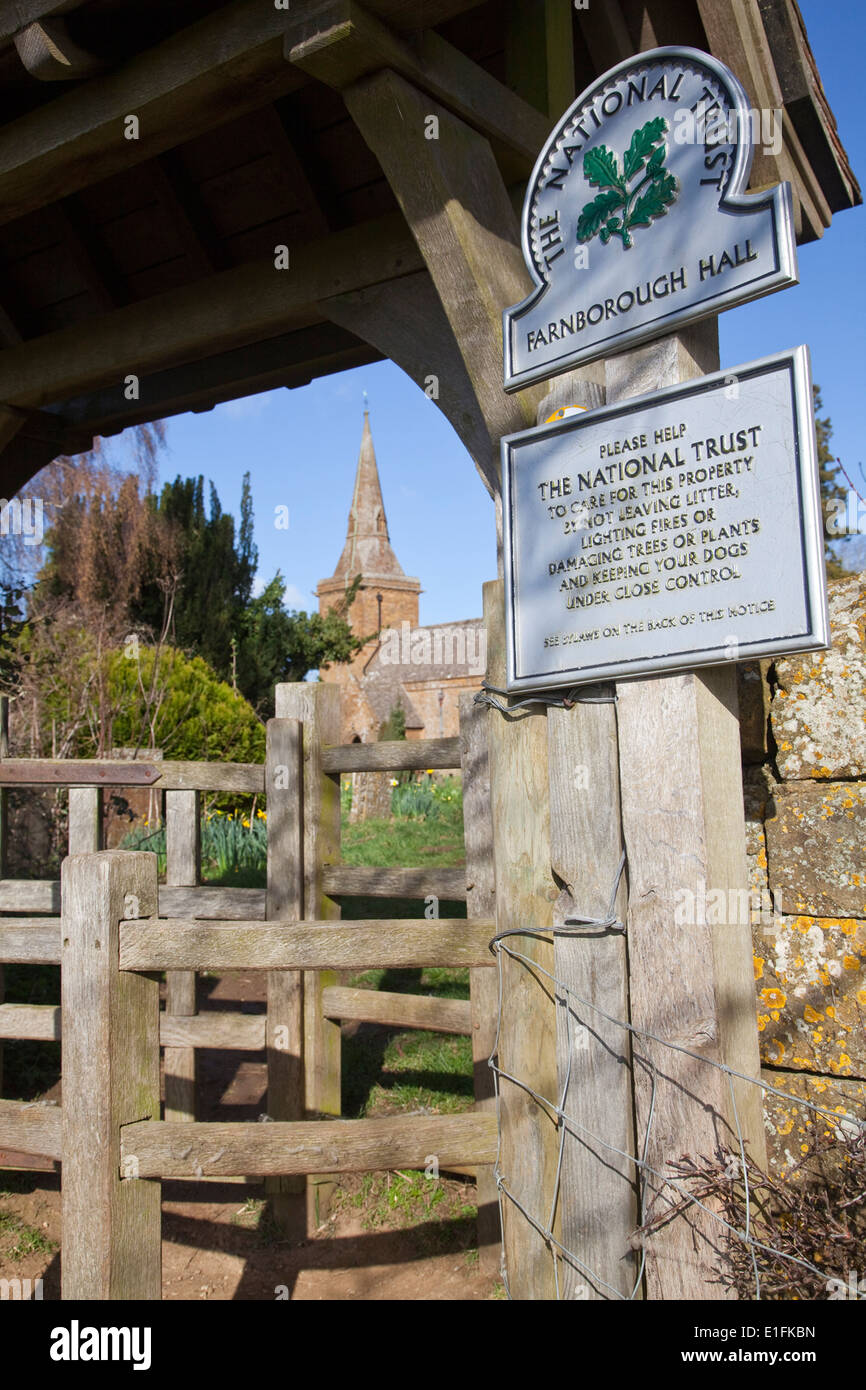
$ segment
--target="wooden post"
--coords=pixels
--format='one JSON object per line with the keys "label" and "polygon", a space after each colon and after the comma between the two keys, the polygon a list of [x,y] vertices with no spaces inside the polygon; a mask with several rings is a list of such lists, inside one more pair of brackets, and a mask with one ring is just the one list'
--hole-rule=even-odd
{"label": "wooden post", "polygon": [[[302,763],[302,728],[296,719],[272,719],[267,723],[266,788],[268,821],[266,918],[270,921],[299,921],[303,916]],[[267,1113],[271,1120],[300,1120],[304,1118],[303,1052],[303,979],[300,971],[269,971],[267,978]],[[284,1176],[265,1180],[273,1219],[291,1240],[302,1241],[307,1233],[306,1196],[307,1181],[304,1177]]]}
{"label": "wooden post", "polygon": [[[488,749],[487,711],[475,702],[472,693],[464,693],[459,700],[459,707],[468,918],[492,918],[495,912],[495,885]],[[496,972],[490,969],[472,969],[470,973],[470,993],[475,1109],[496,1113],[494,1078],[488,1062],[495,1044],[498,1003],[498,983]],[[501,1226],[496,1183],[492,1167],[478,1167],[476,1176],[477,1234],[480,1267],[492,1275],[499,1269],[501,1256]]]}
{"label": "wooden post", "polygon": [[[624,836],[629,866],[628,942],[632,1023],[707,1059],[728,1064],[758,1079],[759,1069],[749,922],[706,925],[704,905],[711,890],[724,889],[729,904],[738,904],[747,889],[739,730],[734,662],[697,672],[618,682],[619,765]],[[653,1105],[647,1163],[660,1174],[684,1154],[712,1155],[719,1145],[738,1148],[729,1079],[717,1069],[641,1037],[634,1042],[637,1142],[642,1147]],[[716,1280],[724,1257],[724,1231],[712,1217],[693,1206],[663,1226],[647,1243],[647,1297],[655,1299],[717,1299],[726,1295]],[[607,400],[611,403],[718,368],[717,324],[714,318],[671,338],[607,361]],[[765,1162],[761,1093],[758,1085],[737,1081],[733,1086],[739,1125],[754,1160]],[[647,1176],[644,1209],[658,1216],[677,1200],[677,1193],[651,1174]],[[688,901],[696,906],[691,915],[681,911]]]}
{"label": "wooden post", "polygon": [[[525,1085],[554,1104],[557,1096],[556,1021],[553,987],[549,978],[502,953],[502,1006],[499,1037],[499,1067],[524,1085],[500,1078],[500,1159],[506,1272],[513,1299],[544,1300],[556,1298],[553,1252],[541,1234],[515,1205],[516,1200],[542,1228],[550,1221],[556,1174],[558,1137],[555,1113],[526,1092]],[[543,706],[537,710],[520,710],[511,718],[492,710],[487,713],[497,932],[524,927],[551,928],[558,891],[551,872],[547,720]],[[488,647],[488,678],[495,686],[505,685],[504,594],[501,580],[484,585],[484,610]],[[548,937],[522,935],[506,939],[509,946],[551,974],[554,967],[553,943]]]}
{"label": "wooden post", "polygon": [[[197,886],[200,878],[200,793],[189,790],[169,790],[165,792],[166,858],[166,886]],[[194,1047],[166,1047],[164,1053],[165,1120],[194,1122],[196,1107],[196,1056]],[[189,1017],[196,1013],[196,985],[197,975],[195,971],[168,971],[166,977],[166,1015]]]}
{"label": "wooden post", "polygon": [[[587,930],[585,934],[554,937],[555,976],[574,993],[557,992],[557,1078],[566,1116],[562,1153],[560,1206],[562,1246],[575,1257],[562,1256],[560,1296],[593,1300],[632,1295],[638,1266],[630,1241],[638,1221],[634,1165],[618,1151],[634,1153],[630,1040],[626,1030],[606,1021],[601,1014],[628,1020],[627,957],[624,932]],[[580,704],[570,710],[550,708],[547,715],[549,774],[551,862],[561,890],[554,905],[554,920],[559,926],[570,916],[605,918],[622,853],[614,704]],[[591,408],[604,404],[603,365],[598,364],[554,378],[537,414],[540,424],[558,408],[575,405]],[[626,876],[622,876],[615,905],[623,922],[626,910]],[[579,1005],[574,996],[591,1001],[601,1013]]]}
{"label": "wooden post", "polygon": [[[303,917],[307,920],[339,919],[340,905],[324,894],[322,876],[323,866],[340,862],[340,775],[323,773],[320,754],[325,744],[339,744],[341,725],[339,686],[323,683],[300,682],[279,684],[276,688],[276,714],[278,719],[296,719],[302,722],[303,859],[304,867]],[[322,1004],[322,990],[339,982],[335,972],[316,971],[303,974],[304,1046],[304,1102],[306,1118],[330,1118],[341,1114],[341,1031],[339,1022],[325,1017]],[[314,1230],[325,1220],[336,1179],[331,1175],[311,1175],[307,1185],[309,1229]]]}
{"label": "wooden post", "polygon": [[[586,928],[581,935],[557,935],[554,948],[555,975],[571,992],[557,991],[557,1073],[565,1113],[560,1198],[563,1247],[576,1258],[563,1257],[561,1285],[563,1298],[604,1299],[631,1296],[638,1268],[630,1240],[638,1223],[634,1164],[625,1156],[635,1153],[629,1032],[601,1016],[628,1021],[627,957],[625,935],[617,930]],[[571,710],[553,708],[548,711],[548,735],[552,865],[562,887],[553,912],[558,926],[573,917],[606,918],[622,852],[614,705],[579,704]],[[625,923],[626,885],[623,875],[616,898],[616,911]]]}
{"label": "wooden post", "polygon": [[63,1109],[63,1252],[62,1295],[65,1300],[125,1300],[161,1298],[160,1181],[135,1178],[135,1160],[124,1160],[125,1174],[121,1174],[121,1127],[159,1116],[159,986],[157,977],[119,971],[118,964],[121,919],[155,917],[157,910],[157,866],[153,854],[119,851],[66,858],[62,867],[62,1015],[64,1102]]}
{"label": "wooden post", "polygon": [[[531,288],[522,253],[516,216],[488,140],[393,71],[384,70],[344,90],[346,107],[381,165],[427,264],[465,365],[494,447],[503,434],[533,424],[539,389],[530,388],[510,397],[502,389],[502,306],[521,300]],[[432,140],[425,135],[430,118],[436,118],[438,138]],[[498,457],[492,466],[498,474]]]}

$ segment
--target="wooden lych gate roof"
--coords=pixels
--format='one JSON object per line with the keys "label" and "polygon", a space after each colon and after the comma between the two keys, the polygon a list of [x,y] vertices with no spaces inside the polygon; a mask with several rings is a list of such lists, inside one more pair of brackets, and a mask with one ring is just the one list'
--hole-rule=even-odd
{"label": "wooden lych gate roof", "polygon": [[[147,0],[12,0],[0,4],[0,439],[5,497],[54,456],[87,450],[94,436],[272,387],[302,385],[317,376],[390,356],[422,385],[437,376],[439,400],[488,482],[495,488],[495,443],[504,431],[535,422],[533,391],[507,398],[501,388],[499,313],[528,289],[516,230],[525,182],[554,119],[601,70],[636,52],[672,42],[707,50],[733,68],[756,108],[784,108],[784,145],[778,157],[755,151],[751,187],[791,180],[799,240],[811,240],[860,197],[819,78],[795,0],[606,0],[582,10],[558,0],[294,0],[284,9],[270,0]],[[440,139],[424,138],[429,115],[441,119]],[[289,269],[275,269],[274,249],[288,247]]]}

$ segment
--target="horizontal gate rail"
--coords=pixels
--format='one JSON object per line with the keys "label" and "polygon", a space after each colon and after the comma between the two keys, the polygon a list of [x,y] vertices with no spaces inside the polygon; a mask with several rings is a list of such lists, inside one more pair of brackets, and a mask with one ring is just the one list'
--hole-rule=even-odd
{"label": "horizontal gate rail", "polygon": [[61,1157],[62,1143],[62,1110],[60,1106],[41,1103],[12,1101],[0,1099],[0,1150],[12,1150],[24,1154],[32,1154],[59,1161]]}
{"label": "horizontal gate rail", "polygon": [[335,986],[328,986],[322,992],[322,1006],[326,1015],[338,1019],[377,1023],[402,1028],[411,1028],[458,1034],[470,1034],[472,1030],[470,1002],[391,992]]}
{"label": "horizontal gate rail", "polygon": [[[193,887],[161,885],[159,889],[159,911],[163,916],[178,917],[186,916],[210,919],[246,920],[265,917],[266,890],[262,888],[241,888],[201,885]],[[36,913],[59,915],[61,908],[60,879],[2,879],[0,883],[0,912],[29,914]]]}
{"label": "horizontal gate rail", "polygon": [[365,970],[386,968],[463,967],[493,966],[494,961],[488,945],[495,929],[492,921],[457,919],[381,919],[344,923],[326,920],[295,923],[246,921],[224,922],[151,918],[120,923],[120,970],[127,971],[268,969],[275,970]]}
{"label": "horizontal gate rail", "polygon": [[395,898],[420,899],[432,895],[445,900],[465,900],[467,895],[466,870],[464,865],[451,868],[399,868],[337,864],[323,866],[323,888],[329,896],[365,896]]}
{"label": "horizontal gate rail", "polygon": [[159,790],[195,790],[207,792],[261,794],[265,791],[264,765],[222,762],[141,761],[135,760],[78,761],[62,759],[28,759],[0,759],[0,786],[51,786],[56,788],[73,786],[126,787],[140,784]]}
{"label": "horizontal gate rail", "polygon": [[276,1176],[339,1172],[361,1172],[408,1167],[423,1168],[434,1154],[441,1167],[493,1163],[496,1155],[497,1125],[493,1114],[471,1112],[459,1115],[336,1121],[193,1123],[142,1121],[121,1127],[121,1171],[137,1178],[182,1178],[194,1176]]}
{"label": "horizontal gate rail", "polygon": [[367,744],[325,745],[321,753],[322,770],[329,774],[376,771],[399,771],[460,768],[460,740],[455,737],[442,739],[385,741]]}
{"label": "horizontal gate rail", "polygon": [[[236,1012],[215,1012],[186,1016],[160,1013],[159,1040],[163,1047],[189,1047],[246,1051],[262,1051],[266,1044],[266,1014],[253,1015]],[[52,1005],[0,1004],[0,1039],[61,1040],[61,1007]]]}
{"label": "horizontal gate rail", "polygon": [[61,951],[61,922],[59,918],[31,917],[0,918],[0,962],[27,964],[59,964]]}

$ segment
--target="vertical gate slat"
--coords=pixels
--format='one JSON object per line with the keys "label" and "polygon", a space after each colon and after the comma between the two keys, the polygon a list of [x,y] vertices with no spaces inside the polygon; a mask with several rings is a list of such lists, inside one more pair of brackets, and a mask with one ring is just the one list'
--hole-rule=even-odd
{"label": "vertical gate slat", "polygon": [[[523,1087],[528,1086],[554,1105],[557,1095],[555,1007],[549,975],[554,969],[553,946],[548,936],[522,935],[508,938],[508,946],[526,959],[518,962],[503,952],[501,960],[503,987],[499,1043],[499,1068],[524,1084],[500,1078],[501,1178],[514,1200],[505,1197],[502,1207],[510,1293],[517,1300],[548,1300],[557,1296],[551,1248],[524,1212],[545,1229],[550,1219],[556,1178],[558,1132],[554,1110],[532,1098]],[[551,868],[547,733],[547,718],[542,706],[540,711],[519,710],[511,719],[491,709],[487,712],[494,844],[497,931],[551,928],[557,890]],[[505,679],[505,627],[503,582],[499,580],[484,585],[484,616],[488,637],[489,679],[501,688]]]}
{"label": "vertical gate slat", "polygon": [[[303,916],[302,765],[302,727],[296,719],[268,720],[265,782],[267,802],[267,891],[266,916],[268,921],[298,920]],[[270,1120],[299,1120],[304,1118],[303,1067],[303,979],[299,971],[268,971],[267,978],[267,1111]],[[306,1178],[294,1176],[283,1176],[266,1179],[271,1218],[290,1239],[303,1240],[306,1235]]]}
{"label": "vertical gate slat", "polygon": [[[165,825],[166,829],[166,886],[197,886],[200,876],[200,794],[194,790],[166,791]],[[173,1121],[193,1121],[195,1117],[196,1056],[194,1047],[164,1049],[165,1100],[165,1119]],[[166,1014],[178,1016],[190,1016],[196,1014],[196,971],[168,971],[166,977]]]}
{"label": "vertical gate slat", "polygon": [[[341,723],[341,690],[336,684],[302,682],[277,685],[275,702],[277,718],[300,720],[303,726],[303,804],[304,918],[311,920],[340,919],[340,905],[323,892],[322,867],[340,862],[340,776],[325,774],[321,764],[322,746],[340,743]],[[341,1114],[341,1024],[325,1016],[322,1005],[322,990],[339,982],[337,972],[328,971],[303,972],[304,1044],[304,1105],[306,1118],[334,1118]],[[328,1175],[313,1175],[307,1180],[308,1227],[313,1230],[325,1219],[337,1178]]]}
{"label": "vertical gate slat", "polygon": [[[459,706],[468,917],[493,918],[495,911],[495,883],[486,710],[475,702],[471,692],[460,696]],[[498,983],[495,970],[474,969],[469,971],[475,1108],[495,1113],[496,1106],[493,1074],[488,1064],[495,1042],[498,1001]],[[496,1183],[492,1166],[483,1164],[476,1169],[477,1233],[480,1267],[488,1274],[498,1271],[501,1254],[501,1227]]]}

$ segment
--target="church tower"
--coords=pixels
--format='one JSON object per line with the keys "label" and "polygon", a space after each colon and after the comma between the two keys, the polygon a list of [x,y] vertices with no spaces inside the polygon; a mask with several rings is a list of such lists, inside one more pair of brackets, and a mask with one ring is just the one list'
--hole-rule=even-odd
{"label": "church tower", "polygon": [[[406,620],[413,630],[418,627],[420,583],[418,579],[406,576],[391,546],[369,420],[369,411],[365,409],[361,444],[344,548],[332,576],[319,582],[316,592],[319,602],[319,611],[324,614],[341,602],[348,587],[359,573],[362,577],[360,587],[347,617],[354,634],[370,638],[350,663],[323,668],[322,679],[340,682],[347,695],[363,679],[365,668],[379,648],[378,633],[385,628],[400,628]],[[365,741],[376,733],[365,727],[355,734]]]}

